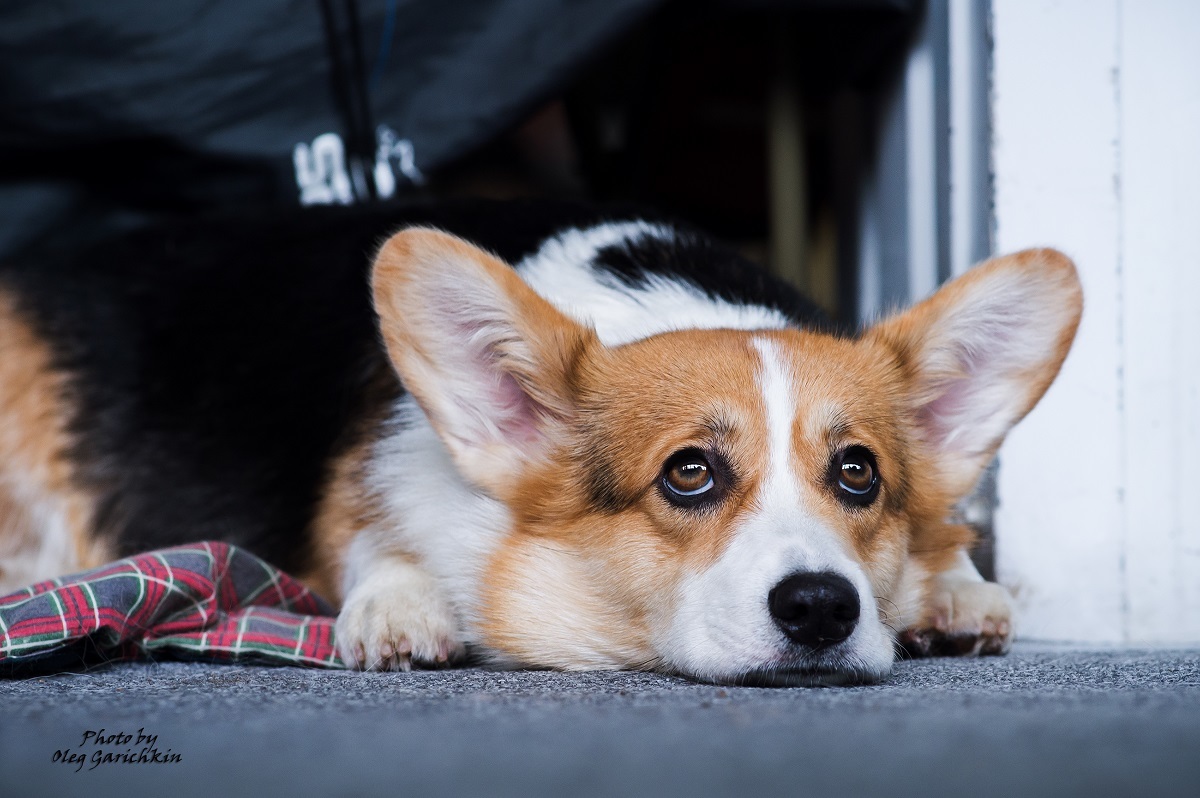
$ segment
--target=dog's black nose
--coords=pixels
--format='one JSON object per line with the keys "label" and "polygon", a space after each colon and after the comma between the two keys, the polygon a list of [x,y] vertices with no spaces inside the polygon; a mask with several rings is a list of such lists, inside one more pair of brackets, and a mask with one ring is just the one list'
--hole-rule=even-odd
{"label": "dog's black nose", "polygon": [[787,577],[771,590],[768,597],[769,610],[775,622],[793,643],[814,647],[841,642],[850,636],[853,631],[860,613],[860,603],[856,588],[845,578],[833,572],[816,573],[796,573]]}

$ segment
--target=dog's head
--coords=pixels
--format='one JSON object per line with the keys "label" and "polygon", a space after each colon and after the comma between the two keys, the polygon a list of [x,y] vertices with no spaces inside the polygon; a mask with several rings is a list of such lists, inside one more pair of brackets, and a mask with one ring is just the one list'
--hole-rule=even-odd
{"label": "dog's head", "polygon": [[1033,407],[1055,376],[1070,346],[1082,307],[1079,283],[1070,260],[1052,250],[1028,251],[984,264],[906,312],[884,321],[853,340],[793,329],[673,331],[612,347],[538,295],[507,265],[456,237],[416,228],[396,235],[382,248],[374,272],[375,299],[389,356],[468,482],[507,505],[512,529],[481,572],[477,612],[484,644],[515,662],[563,668],[654,668],[708,680],[804,683],[876,679],[891,668],[895,633],[910,620],[929,576],[944,568],[969,535],[946,520],[951,507],[972,487],[1009,429]]}

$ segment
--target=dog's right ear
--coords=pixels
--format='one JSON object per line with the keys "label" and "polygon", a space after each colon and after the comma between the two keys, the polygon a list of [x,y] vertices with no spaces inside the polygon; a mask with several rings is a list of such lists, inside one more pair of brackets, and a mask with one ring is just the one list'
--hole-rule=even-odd
{"label": "dog's right ear", "polygon": [[571,374],[577,362],[596,341],[593,331],[571,320],[534,292],[506,263],[463,240],[435,229],[412,228],[393,235],[382,247],[374,263],[372,279],[375,306],[387,352],[406,389],[417,399],[465,479],[496,497],[505,495],[528,464],[544,461],[562,426],[572,413]]}

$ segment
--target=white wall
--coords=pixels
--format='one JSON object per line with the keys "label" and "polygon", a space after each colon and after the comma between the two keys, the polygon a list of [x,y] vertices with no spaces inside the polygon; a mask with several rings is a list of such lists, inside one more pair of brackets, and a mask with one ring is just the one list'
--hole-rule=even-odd
{"label": "white wall", "polygon": [[993,0],[993,153],[997,253],[1042,244],[1058,246],[1076,259],[1084,281],[1085,313],[1075,347],[1043,403],[1015,430],[1001,453],[996,521],[998,577],[1018,593],[1023,638],[1097,642],[1200,642],[1200,151],[1200,3],[1189,0]]}

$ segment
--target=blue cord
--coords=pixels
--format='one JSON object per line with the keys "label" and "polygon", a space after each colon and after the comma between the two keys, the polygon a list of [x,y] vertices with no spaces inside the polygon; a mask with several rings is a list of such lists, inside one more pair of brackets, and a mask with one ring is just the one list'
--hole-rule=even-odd
{"label": "blue cord", "polygon": [[386,13],[378,56],[369,81],[369,91],[374,91],[381,79],[389,57],[396,19],[398,0],[387,0]]}

